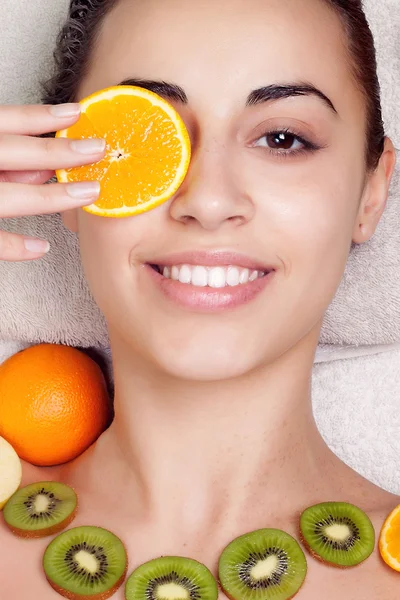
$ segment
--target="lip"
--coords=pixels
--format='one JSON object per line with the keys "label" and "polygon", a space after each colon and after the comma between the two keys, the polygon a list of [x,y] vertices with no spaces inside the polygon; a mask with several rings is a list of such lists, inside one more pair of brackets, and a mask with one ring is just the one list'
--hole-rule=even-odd
{"label": "lip", "polygon": [[146,261],[148,265],[170,266],[187,264],[192,266],[197,265],[208,267],[217,266],[236,266],[264,272],[275,271],[275,266],[264,264],[258,260],[243,254],[229,251],[218,250],[210,251],[196,251],[191,251],[171,254],[166,256],[161,256],[155,257],[148,261]]}
{"label": "lip", "polygon": [[[198,313],[215,313],[228,310],[232,310],[249,303],[261,294],[274,278],[275,270],[271,271],[264,276],[253,281],[233,287],[225,286],[227,287],[217,289],[208,287],[199,287],[189,284],[185,284],[165,277],[160,273],[153,269],[150,264],[146,264],[144,270],[148,274],[150,279],[157,287],[166,299],[182,309]],[[190,264],[187,260],[187,255],[185,264]],[[225,262],[217,264],[227,264]],[[209,266],[208,262],[205,266]]]}

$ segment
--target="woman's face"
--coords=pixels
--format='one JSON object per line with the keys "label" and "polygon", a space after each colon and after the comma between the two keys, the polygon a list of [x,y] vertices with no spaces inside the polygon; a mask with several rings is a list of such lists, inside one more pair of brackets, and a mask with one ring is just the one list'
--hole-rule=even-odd
{"label": "woman's face", "polygon": [[[93,295],[106,316],[114,344],[123,343],[170,374],[189,379],[218,379],[237,376],[275,359],[307,337],[315,344],[322,317],[341,279],[352,240],[359,205],[365,182],[365,112],[363,99],[354,82],[346,53],[339,19],[322,1],[308,0],[121,0],[115,11],[106,18],[89,74],[79,90],[79,98],[130,78],[171,82],[183,88],[188,103],[170,100],[185,122],[192,140],[193,154],[190,168],[182,187],[169,202],[141,216],[111,220],[79,211],[78,222],[83,264]],[[223,266],[236,265],[245,281],[246,270],[274,271],[266,277],[245,285],[208,288],[188,283],[167,283],[146,264],[212,266],[217,255]],[[275,96],[282,95],[283,86],[314,87],[317,91],[271,100],[271,86],[276,86]],[[225,269],[215,274],[216,285],[224,285]],[[270,88],[254,95],[259,101],[248,104],[253,91]],[[198,284],[205,272],[197,269]]]}

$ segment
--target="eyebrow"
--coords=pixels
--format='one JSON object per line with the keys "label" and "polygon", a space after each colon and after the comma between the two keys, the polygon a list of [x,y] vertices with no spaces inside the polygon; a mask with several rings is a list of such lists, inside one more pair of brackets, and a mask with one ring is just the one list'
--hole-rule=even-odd
{"label": "eyebrow", "polygon": [[143,79],[128,78],[119,83],[120,86],[127,85],[141,87],[153,92],[166,99],[177,101],[183,104],[188,104],[188,98],[184,90],[179,86],[175,84],[163,81],[158,81]]}
{"label": "eyebrow", "polygon": [[[246,102],[246,106],[253,106],[282,99],[299,96],[315,96],[322,100],[329,109],[336,115],[339,115],[332,101],[320,90],[313,85],[308,83],[288,83],[286,84],[276,84],[262,87],[252,91],[248,96]],[[160,80],[159,81],[143,79],[127,78],[117,85],[128,85],[141,87],[158,94],[168,100],[172,100],[184,104],[188,104],[188,98],[183,88],[176,84]]]}
{"label": "eyebrow", "polygon": [[291,97],[302,96],[315,96],[322,100],[329,108],[332,111],[338,116],[338,113],[332,101],[320,90],[313,85],[302,83],[300,84],[292,83],[280,85],[272,85],[260,88],[251,92],[247,99],[246,104],[248,106],[256,105],[264,102],[268,102]]}

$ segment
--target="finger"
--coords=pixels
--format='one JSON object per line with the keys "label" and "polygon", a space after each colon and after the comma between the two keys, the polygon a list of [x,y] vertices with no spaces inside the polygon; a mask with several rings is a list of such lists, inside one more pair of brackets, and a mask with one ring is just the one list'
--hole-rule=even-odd
{"label": "finger", "polygon": [[49,243],[47,241],[26,237],[12,233],[0,231],[0,260],[16,262],[38,258],[47,253],[50,247]]}
{"label": "finger", "polygon": [[56,183],[54,184],[45,184],[37,186],[29,186],[24,184],[14,183],[6,183],[0,184],[0,218],[4,218],[54,213],[90,204],[96,201],[100,192],[100,186],[99,182],[91,181],[63,184]]}
{"label": "finger", "polygon": [[0,137],[0,167],[3,171],[7,170],[48,170],[65,169],[98,162],[105,155],[105,140],[98,138],[93,138],[77,140],[71,140],[67,138],[42,138],[14,135],[2,135]]}
{"label": "finger", "polygon": [[0,105],[0,131],[5,134],[36,135],[53,132],[69,127],[79,119],[81,112],[81,108],[80,104],[70,103],[72,104],[48,105]]}
{"label": "finger", "polygon": [[5,182],[17,183],[34,184],[38,185],[42,184],[46,182],[54,176],[55,171],[46,170],[42,171],[10,171],[0,172],[0,183]]}

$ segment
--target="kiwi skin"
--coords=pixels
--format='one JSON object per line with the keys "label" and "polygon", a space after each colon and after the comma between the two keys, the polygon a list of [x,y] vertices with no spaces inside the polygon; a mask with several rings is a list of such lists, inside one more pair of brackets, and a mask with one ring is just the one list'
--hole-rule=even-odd
{"label": "kiwi skin", "polygon": [[5,521],[4,521],[7,526],[14,535],[21,538],[26,539],[37,539],[57,534],[67,527],[75,518],[78,508],[78,497],[75,490],[74,490],[76,497],[76,506],[73,512],[61,522],[45,529],[32,531],[20,529],[10,525]]}
{"label": "kiwi skin", "polygon": [[46,576],[47,580],[50,585],[57,593],[66,598],[70,600],[106,600],[116,593],[116,592],[122,585],[126,577],[128,566],[127,564],[124,572],[121,577],[110,590],[94,595],[77,595],[70,592],[61,588],[54,583]]}
{"label": "kiwi skin", "polygon": [[360,566],[360,564],[356,565],[342,565],[331,563],[327,561],[326,561],[311,548],[307,543],[303,536],[301,530],[300,532],[300,537],[301,541],[308,552],[311,556],[319,562],[325,565],[326,566],[337,568],[343,570],[347,570],[352,569],[358,566]]}
{"label": "kiwi skin", "polygon": [[124,582],[127,574],[128,568],[129,557],[125,545],[121,542],[125,550],[127,561],[126,559],[126,564],[125,569],[119,580],[115,583],[113,587],[106,591],[98,594],[92,595],[78,595],[71,592],[60,587],[48,578],[45,571],[46,578],[51,587],[60,595],[70,600],[106,600],[115,594]]}
{"label": "kiwi skin", "polygon": [[[230,600],[235,600],[222,586],[220,581],[218,579],[218,586],[221,592],[222,591],[229,599]],[[294,595],[287,599],[287,600],[291,600],[296,597],[303,587],[305,582],[305,580],[304,580],[297,592]],[[91,599],[86,599],[89,600]]]}
{"label": "kiwi skin", "polygon": [[74,511],[63,521],[46,529],[41,530],[33,531],[22,530],[14,527],[7,524],[7,525],[13,534],[21,538],[28,539],[36,539],[45,537],[50,536],[56,534],[60,532],[68,526],[74,519],[77,511],[77,506]]}
{"label": "kiwi skin", "polygon": [[[223,587],[219,579],[218,578],[217,582],[219,590],[225,594],[229,599],[230,600],[235,600]],[[296,597],[303,587],[307,578],[306,577],[300,587],[294,595],[287,599],[287,600],[291,600]]]}
{"label": "kiwi skin", "polygon": [[338,568],[344,570],[350,569],[354,567],[354,566],[358,566],[360,565],[348,566],[335,564],[327,562],[310,547],[303,536],[301,529],[300,528],[299,535],[300,539],[303,545],[311,556],[319,562],[327,566]]}

